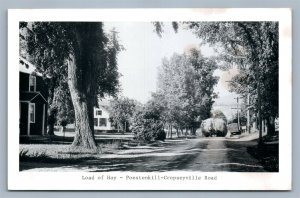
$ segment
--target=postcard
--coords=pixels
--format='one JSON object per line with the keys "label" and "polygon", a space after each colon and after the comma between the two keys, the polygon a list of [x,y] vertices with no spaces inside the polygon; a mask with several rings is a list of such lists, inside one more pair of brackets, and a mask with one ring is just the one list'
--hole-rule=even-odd
{"label": "postcard", "polygon": [[8,11],[8,190],[292,190],[292,132],[291,123],[292,63],[291,8],[240,8],[224,9],[193,9],[12,9]]}

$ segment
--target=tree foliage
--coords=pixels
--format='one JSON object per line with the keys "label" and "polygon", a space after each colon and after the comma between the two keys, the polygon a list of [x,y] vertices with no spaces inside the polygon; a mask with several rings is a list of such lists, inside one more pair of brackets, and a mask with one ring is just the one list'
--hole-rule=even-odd
{"label": "tree foliage", "polygon": [[162,117],[162,112],[160,108],[155,101],[151,100],[150,99],[144,107],[137,110],[132,119],[131,131],[132,131],[136,139],[141,141],[148,142],[156,140],[165,140],[166,136],[166,134],[164,130],[164,125]]}
{"label": "tree foliage", "polygon": [[75,114],[76,134],[72,145],[84,147],[88,149],[95,149],[96,145],[94,137],[93,120],[93,108],[97,103],[97,98],[106,94],[113,95],[119,90],[119,74],[117,68],[117,54],[123,47],[118,43],[117,32],[105,33],[102,28],[103,24],[99,22],[23,22],[20,25],[20,31],[27,30],[27,34],[24,37],[25,43],[24,45],[30,60],[36,65],[38,70],[46,76],[50,76],[57,82],[56,85],[64,85],[60,82],[67,82],[70,92]]}
{"label": "tree foliage", "polygon": [[[28,23],[24,22],[19,24],[21,28],[27,28],[28,32],[25,37],[26,41],[26,50],[30,59],[36,66],[38,71],[46,76],[57,77],[59,82],[63,81],[67,82],[67,62],[70,57],[70,54],[80,53],[82,57],[82,62],[88,61],[92,61],[95,81],[92,83],[96,86],[95,91],[96,95],[94,97],[98,95],[104,96],[104,94],[114,94],[118,92],[119,86],[119,74],[116,67],[117,61],[117,53],[124,48],[118,43],[117,31],[113,30],[109,33],[102,32],[102,23],[94,22],[38,22]],[[86,40],[86,48],[84,52],[82,50],[78,39],[82,39]],[[79,32],[85,34],[85,38],[78,38]],[[97,34],[95,35],[90,34],[93,30]],[[90,72],[82,69],[81,73]],[[86,83],[92,79],[82,79],[87,82]]]}
{"label": "tree foliage", "polygon": [[236,112],[232,118],[228,120],[228,124],[234,123],[238,123],[238,119],[239,121],[241,126],[246,126],[247,124],[247,120],[246,116],[242,114],[243,115],[239,115],[239,119],[237,114]]}
{"label": "tree foliage", "polygon": [[142,107],[141,106],[138,102],[132,99],[130,99],[126,97],[121,97],[110,100],[110,107],[109,105],[110,116],[113,124],[116,125],[122,129],[120,130],[127,131],[131,124],[131,119],[138,108]]}
{"label": "tree foliage", "polygon": [[209,117],[215,95],[213,91],[213,87],[217,82],[218,78],[212,75],[217,67],[214,61],[202,56],[199,50],[195,49],[191,49],[190,51],[181,55],[175,54],[172,56],[170,60],[164,59],[160,68],[158,78],[158,87],[156,97],[163,106],[163,117],[165,122],[173,125],[180,129],[193,127],[193,126],[196,121],[200,121]]}
{"label": "tree foliage", "polygon": [[[177,23],[176,28],[177,30],[179,25],[189,29],[197,36],[201,39],[203,43],[207,43],[214,47],[217,55],[216,58],[219,68],[226,70],[234,66],[238,66],[240,73],[231,81],[231,91],[233,91],[244,96],[249,92],[251,93],[251,103],[255,108],[257,113],[262,114],[259,116],[266,119],[271,118],[278,117],[278,45],[279,37],[278,22],[262,21],[264,22],[185,22]],[[162,24],[155,23],[157,34],[161,33]]]}
{"label": "tree foliage", "polygon": [[[250,91],[252,97],[252,101],[257,110],[261,108],[261,115],[266,118],[270,116],[278,117],[278,37],[278,22],[204,22],[202,23],[187,23],[188,25],[198,37],[215,47],[220,55],[218,59],[223,69],[228,69],[234,65],[238,66],[240,73],[232,79],[231,90],[245,96]],[[260,90],[260,105],[258,101],[258,87]]]}
{"label": "tree foliage", "polygon": [[53,100],[50,104],[50,109],[56,108],[57,109],[56,120],[57,124],[61,125],[63,121],[64,123],[70,124],[75,122],[75,114],[74,109],[71,98],[67,83],[64,83],[59,85],[55,88]]}
{"label": "tree foliage", "polygon": [[[218,63],[221,68],[226,70],[233,66],[237,66],[240,70],[240,74],[233,78],[231,84],[231,91],[233,91],[244,96],[249,92],[251,95],[251,105],[254,106],[259,119],[260,132],[261,132],[262,121],[264,118],[267,122],[270,133],[274,132],[274,118],[278,116],[279,99],[278,94],[279,87],[278,86],[279,79],[278,72],[278,43],[279,39],[278,22],[273,22],[265,21],[263,22],[188,22],[182,23],[190,29],[200,38],[205,42],[215,47],[215,50],[218,55]],[[260,133],[260,139],[262,139],[262,133]]]}

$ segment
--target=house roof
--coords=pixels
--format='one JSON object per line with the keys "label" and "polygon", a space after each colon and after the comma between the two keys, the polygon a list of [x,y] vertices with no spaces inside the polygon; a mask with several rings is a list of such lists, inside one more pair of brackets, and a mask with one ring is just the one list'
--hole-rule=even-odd
{"label": "house roof", "polygon": [[42,74],[36,71],[36,67],[31,63],[25,59],[20,56],[19,59],[19,71],[25,73],[30,74],[34,73],[39,76],[42,76]]}
{"label": "house roof", "polygon": [[110,105],[110,98],[98,98],[98,107],[95,107],[95,109],[100,109],[98,108],[103,109],[106,111],[110,114],[111,114]]}
{"label": "house roof", "polygon": [[98,104],[99,106],[108,107],[110,106],[110,102],[109,99],[105,98],[100,98],[102,99],[98,99]]}
{"label": "house roof", "polygon": [[40,97],[46,102],[47,102],[43,96],[38,92],[21,92],[20,95],[20,101],[26,101],[30,102],[34,99],[38,97]]}
{"label": "house roof", "polygon": [[110,106],[99,106],[103,108],[101,109],[105,109],[108,113],[109,114],[113,113],[112,112],[110,108],[108,107]]}

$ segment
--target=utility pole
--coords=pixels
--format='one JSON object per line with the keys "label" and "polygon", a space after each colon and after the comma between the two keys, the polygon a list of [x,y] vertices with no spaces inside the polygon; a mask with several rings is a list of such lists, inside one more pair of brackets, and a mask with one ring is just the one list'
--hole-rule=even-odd
{"label": "utility pole", "polygon": [[[240,124],[239,111],[240,107],[239,109],[239,98],[244,98],[242,97],[235,97],[237,98],[233,98],[237,100],[237,107],[235,108],[230,108],[233,109],[237,109],[238,124],[238,128],[240,131]],[[247,115],[247,126],[248,124],[248,120],[249,120]],[[235,81],[224,81],[227,82],[231,82],[231,83]],[[248,93],[249,95],[249,90]]]}
{"label": "utility pole", "polygon": [[247,87],[248,90],[247,95],[247,133],[250,134],[250,95],[249,84]]}
{"label": "utility pole", "polygon": [[240,122],[239,109],[240,109],[239,104],[239,98],[241,97],[235,97],[237,98],[233,98],[237,100],[237,107],[236,108],[232,108],[232,109],[236,109],[237,111],[238,125],[238,127],[239,131],[241,127],[240,126]]}
{"label": "utility pole", "polygon": [[[250,108],[253,108],[250,105],[250,89],[248,84],[247,89],[247,127],[246,125],[247,129],[247,132],[250,133]],[[237,108],[231,108],[233,109],[237,109],[238,123],[239,130],[240,128],[239,110],[239,98],[245,98],[243,97],[238,97],[233,99],[237,99]],[[225,81],[228,82],[235,82],[233,81]]]}
{"label": "utility pole", "polygon": [[240,131],[240,124],[239,111],[239,97],[235,98],[237,101],[237,110],[238,124],[238,128]]}

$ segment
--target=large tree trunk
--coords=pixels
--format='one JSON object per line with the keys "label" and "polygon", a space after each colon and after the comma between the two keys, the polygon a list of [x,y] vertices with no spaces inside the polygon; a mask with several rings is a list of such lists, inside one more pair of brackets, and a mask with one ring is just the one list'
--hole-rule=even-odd
{"label": "large tree trunk", "polygon": [[50,109],[50,111],[48,119],[48,129],[47,134],[50,136],[56,135],[54,133],[54,127],[56,120],[57,113],[56,109]]}
{"label": "large tree trunk", "polygon": [[78,60],[71,54],[68,63],[68,83],[73,104],[75,113],[75,136],[72,145],[74,147],[81,147],[87,149],[95,150],[97,147],[96,142],[94,138],[93,119],[93,104],[89,98],[87,97],[86,88],[81,81],[82,81],[81,72],[80,64]]}
{"label": "large tree trunk", "polygon": [[191,135],[196,135],[195,124],[194,122],[193,125],[191,128]]}
{"label": "large tree trunk", "polygon": [[187,138],[188,133],[188,129],[186,127],[185,132],[185,138]]}
{"label": "large tree trunk", "polygon": [[48,115],[48,129],[47,134],[51,136],[55,135],[54,134],[54,126],[56,119],[56,112],[54,112],[52,108],[53,108],[52,103],[53,103],[55,88],[57,84],[57,80],[54,76],[49,82],[48,80],[48,86],[50,87],[48,91],[49,96],[48,99],[49,108]]}
{"label": "large tree trunk", "polygon": [[99,59],[99,51],[103,50],[104,48],[102,37],[104,33],[102,31],[102,26],[100,23],[88,22],[76,23],[74,31],[75,36],[73,46],[73,54],[70,54],[68,62],[68,83],[75,113],[75,136],[72,144],[73,148],[78,146],[87,149],[97,149],[97,145],[94,136],[93,109],[97,102],[97,94],[99,89],[99,85],[97,80],[99,76],[99,64],[106,64]]}
{"label": "large tree trunk", "polygon": [[267,126],[268,132],[267,130],[267,135],[273,136],[275,133],[275,120],[273,116],[270,116],[267,120]]}
{"label": "large tree trunk", "polygon": [[48,125],[48,129],[47,133],[49,136],[53,136],[54,134],[54,123],[52,124],[53,123],[49,124]]}
{"label": "large tree trunk", "polygon": [[182,128],[180,128],[181,136],[183,137],[184,136],[184,132]]}

